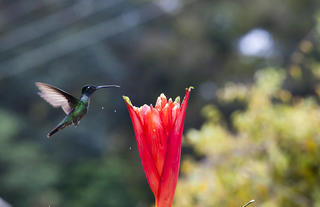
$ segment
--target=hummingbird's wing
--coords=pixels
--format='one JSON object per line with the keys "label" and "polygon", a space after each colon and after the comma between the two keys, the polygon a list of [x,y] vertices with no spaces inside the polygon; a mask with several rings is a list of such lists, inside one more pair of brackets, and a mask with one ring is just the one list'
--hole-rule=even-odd
{"label": "hummingbird's wing", "polygon": [[54,107],[61,107],[66,114],[69,114],[76,105],[77,104],[79,100],[68,93],[62,90],[51,85],[39,82],[35,82],[36,85],[40,91],[40,92],[37,93],[46,101]]}

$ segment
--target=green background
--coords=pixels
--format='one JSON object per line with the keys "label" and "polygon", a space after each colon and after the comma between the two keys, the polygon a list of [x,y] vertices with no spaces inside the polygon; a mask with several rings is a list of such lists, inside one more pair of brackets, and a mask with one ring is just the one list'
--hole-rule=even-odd
{"label": "green background", "polygon": [[[13,206],[50,207],[152,206],[154,198],[147,184],[141,164],[129,115],[121,96],[128,95],[135,106],[154,104],[158,95],[163,92],[169,97],[183,96],[186,87],[194,85],[186,115],[182,154],[182,168],[174,203],[176,207],[191,206],[240,206],[254,198],[257,206],[320,206],[320,162],[319,158],[320,140],[319,127],[320,63],[319,55],[320,9],[318,0],[254,0],[223,1],[167,0],[158,1],[138,0],[81,0],[3,0],[0,6],[0,196]],[[119,84],[121,89],[102,90],[93,95],[89,114],[82,119],[79,126],[66,128],[47,140],[46,135],[64,116],[62,109],[54,109],[37,95],[36,81],[52,84],[79,97],[83,84]],[[255,42],[252,38],[244,44],[244,51],[238,47],[250,33],[258,39],[257,31],[267,36]],[[262,49],[247,53],[250,47],[262,45],[267,37],[267,43]]]}

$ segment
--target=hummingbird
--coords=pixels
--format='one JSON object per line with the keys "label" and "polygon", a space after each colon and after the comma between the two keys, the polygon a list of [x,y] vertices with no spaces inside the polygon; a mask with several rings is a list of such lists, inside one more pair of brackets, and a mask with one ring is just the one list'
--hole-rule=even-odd
{"label": "hummingbird", "polygon": [[50,138],[54,134],[60,130],[68,126],[73,124],[77,127],[80,122],[81,118],[87,113],[89,107],[91,95],[99,89],[104,88],[118,88],[121,86],[115,85],[104,85],[98,86],[90,85],[86,85],[82,87],[81,95],[79,99],[60,89],[54,86],[45,83],[37,82],[34,84],[38,87],[39,91],[38,93],[41,97],[55,108],[60,107],[62,108],[66,115],[64,119],[53,129],[48,133],[47,137]]}

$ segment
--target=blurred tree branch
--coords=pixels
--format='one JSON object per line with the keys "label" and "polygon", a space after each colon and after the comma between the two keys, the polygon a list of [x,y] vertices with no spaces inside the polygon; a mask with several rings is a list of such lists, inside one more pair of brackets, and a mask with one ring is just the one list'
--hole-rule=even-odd
{"label": "blurred tree branch", "polygon": [[96,2],[86,1],[80,1],[67,8],[45,17],[34,21],[33,22],[20,27],[12,31],[8,32],[0,38],[0,45],[1,52],[12,49],[30,41],[34,40],[43,36],[51,32],[55,32],[61,29],[74,23],[89,17],[99,12],[107,9],[119,3],[123,2],[123,0],[119,0],[117,1],[100,1]]}
{"label": "blurred tree branch", "polygon": [[[63,37],[39,47],[32,49],[17,55],[7,60],[1,62],[0,67],[5,69],[1,71],[0,75],[2,79],[25,71],[37,67],[55,59],[61,57],[78,50],[88,47],[104,40],[118,34],[143,24],[169,12],[165,10],[162,6],[156,3],[150,3],[121,14],[116,17],[106,21],[101,22],[88,28],[78,32],[63,36]],[[180,9],[189,4],[193,3],[195,1],[193,0],[181,3]],[[53,25],[49,24],[51,28]],[[21,31],[19,33],[20,36]]]}

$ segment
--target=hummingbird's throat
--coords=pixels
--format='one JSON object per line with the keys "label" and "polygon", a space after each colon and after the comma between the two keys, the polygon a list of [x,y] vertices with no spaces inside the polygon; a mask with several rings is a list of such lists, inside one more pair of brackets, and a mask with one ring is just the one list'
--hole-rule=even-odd
{"label": "hummingbird's throat", "polygon": [[85,94],[83,94],[80,99],[80,101],[85,102],[85,103],[88,102],[89,98],[89,96]]}

